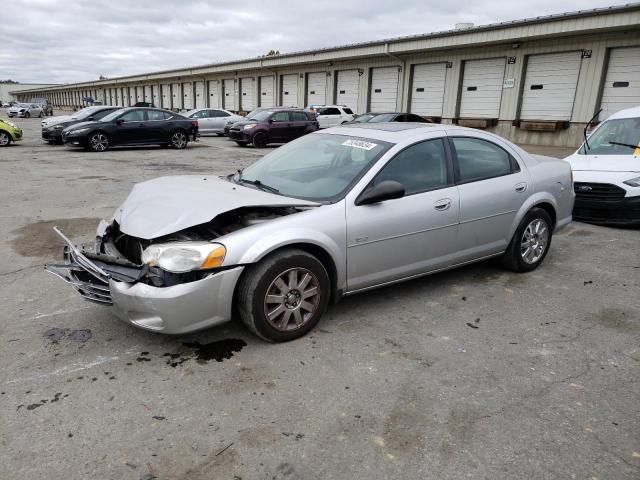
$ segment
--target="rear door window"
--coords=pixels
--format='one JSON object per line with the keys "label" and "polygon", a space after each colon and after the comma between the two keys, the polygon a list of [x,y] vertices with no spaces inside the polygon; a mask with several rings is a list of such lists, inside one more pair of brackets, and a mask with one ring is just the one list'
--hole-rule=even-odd
{"label": "rear door window", "polygon": [[290,112],[289,114],[291,121],[307,121],[309,120],[307,116],[304,112]]}
{"label": "rear door window", "polygon": [[157,110],[149,110],[148,112],[147,110],[148,120],[150,121],[154,121],[165,120],[169,118],[170,116],[171,115],[166,112],[165,112]]}
{"label": "rear door window", "polygon": [[459,183],[466,183],[507,175],[519,170],[517,163],[508,152],[492,142],[476,138],[464,137],[450,137],[456,154],[459,177]]}

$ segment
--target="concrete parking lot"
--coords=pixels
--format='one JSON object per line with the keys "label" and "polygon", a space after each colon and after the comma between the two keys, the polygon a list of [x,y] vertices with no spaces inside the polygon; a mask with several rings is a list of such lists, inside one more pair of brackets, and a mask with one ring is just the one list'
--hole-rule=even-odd
{"label": "concrete parking lot", "polygon": [[542,267],[530,274],[513,274],[490,261],[351,297],[331,308],[316,330],[302,340],[273,346],[255,338],[236,322],[186,337],[169,337],[132,328],[111,316],[109,308],[89,303],[41,268],[47,260],[59,258],[61,246],[50,227],[58,225],[75,240],[90,241],[99,219],[109,217],[135,183],[162,175],[229,173],[250,163],[268,151],[242,148],[223,138],[208,137],[182,151],[153,148],[134,148],[97,154],[41,143],[39,119],[16,119],[26,132],[24,142],[0,150],[0,195],[1,213],[0,268],[0,404],[1,478],[190,479],[638,479],[640,471],[640,231],[605,228],[575,222],[553,238],[552,248]]}

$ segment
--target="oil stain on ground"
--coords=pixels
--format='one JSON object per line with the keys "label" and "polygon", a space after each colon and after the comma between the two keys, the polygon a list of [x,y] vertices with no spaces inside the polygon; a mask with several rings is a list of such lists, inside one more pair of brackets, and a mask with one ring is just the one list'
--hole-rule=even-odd
{"label": "oil stain on ground", "polygon": [[69,238],[73,240],[74,237],[87,235],[92,236],[100,220],[97,218],[71,218],[67,219],[57,219],[37,222],[26,225],[12,232],[16,236],[10,241],[11,246],[16,253],[25,257],[61,258],[62,252],[63,242],[53,230],[53,226],[58,226],[65,234]]}
{"label": "oil stain on ground", "polygon": [[204,344],[197,342],[186,342],[182,345],[191,350],[188,352],[165,353],[163,356],[167,357],[166,363],[174,368],[195,357],[196,361],[200,364],[205,364],[212,360],[219,362],[232,358],[235,353],[241,351],[247,344],[244,340],[230,338],[232,339],[225,339]]}

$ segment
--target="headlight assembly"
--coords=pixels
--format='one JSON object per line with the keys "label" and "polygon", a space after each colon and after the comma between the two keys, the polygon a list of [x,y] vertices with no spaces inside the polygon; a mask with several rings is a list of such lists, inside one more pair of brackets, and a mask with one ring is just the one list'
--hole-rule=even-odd
{"label": "headlight assembly", "polygon": [[256,124],[248,124],[243,127],[244,130],[249,130],[254,128],[258,125]]}
{"label": "headlight assembly", "polygon": [[635,187],[640,187],[640,176],[624,181],[623,183],[630,186]]}
{"label": "headlight assembly", "polygon": [[90,128],[82,128],[78,129],[72,130],[67,133],[71,134],[79,134],[84,133],[90,130]]}
{"label": "headlight assembly", "polygon": [[142,254],[142,262],[151,266],[157,266],[169,272],[178,273],[215,268],[222,265],[226,252],[225,246],[217,243],[201,242],[175,242],[163,244],[155,244],[151,245],[144,250]]}

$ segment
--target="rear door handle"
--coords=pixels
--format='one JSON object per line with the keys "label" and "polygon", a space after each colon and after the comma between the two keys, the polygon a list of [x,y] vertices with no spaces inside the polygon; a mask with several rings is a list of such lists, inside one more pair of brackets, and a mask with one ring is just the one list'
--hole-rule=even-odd
{"label": "rear door handle", "polygon": [[527,189],[527,184],[523,182],[523,183],[516,184],[514,188],[516,192],[521,193],[526,191]]}
{"label": "rear door handle", "polygon": [[449,209],[451,205],[451,199],[447,198],[436,201],[434,204],[434,209],[439,211],[443,211]]}

